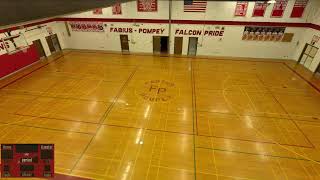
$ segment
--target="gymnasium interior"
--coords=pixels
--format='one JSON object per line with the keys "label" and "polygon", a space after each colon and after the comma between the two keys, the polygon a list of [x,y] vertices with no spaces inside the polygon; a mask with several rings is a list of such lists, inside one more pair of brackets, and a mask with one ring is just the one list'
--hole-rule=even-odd
{"label": "gymnasium interior", "polygon": [[227,0],[18,0],[5,0],[0,3],[0,116],[1,178],[5,179],[114,180],[320,180],[320,51],[320,0],[249,0],[245,1]]}

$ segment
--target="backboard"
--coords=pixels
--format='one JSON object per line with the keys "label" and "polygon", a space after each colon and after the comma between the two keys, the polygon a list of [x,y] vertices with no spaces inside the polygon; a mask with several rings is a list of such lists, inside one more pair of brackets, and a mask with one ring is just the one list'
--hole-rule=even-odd
{"label": "backboard", "polygon": [[6,51],[6,53],[10,55],[16,53],[20,51],[26,52],[29,47],[29,46],[25,37],[22,32],[18,34],[4,37],[3,36],[0,40],[1,48]]}

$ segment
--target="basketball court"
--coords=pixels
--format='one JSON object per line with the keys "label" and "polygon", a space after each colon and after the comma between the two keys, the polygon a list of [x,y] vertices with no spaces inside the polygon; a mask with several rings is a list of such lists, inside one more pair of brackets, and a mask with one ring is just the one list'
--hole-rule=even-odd
{"label": "basketball court", "polygon": [[319,171],[319,151],[317,147],[319,143],[319,116],[320,97],[319,92],[283,62],[228,60],[202,58],[168,57],[141,55],[127,55],[82,51],[66,51],[47,65],[38,68],[15,80],[1,88],[1,143],[55,143],[55,172],[64,174],[96,179],[253,179],[317,179]]}
{"label": "basketball court", "polygon": [[182,1],[162,0],[143,0],[111,1],[106,4],[83,4],[79,1],[78,7],[50,5],[52,11],[45,15],[37,11],[33,3],[29,5],[40,19],[24,19],[10,23],[0,19],[0,110],[1,178],[32,179],[84,180],[88,179],[111,180],[308,180],[320,179],[320,59],[318,51],[320,44],[319,0],[234,1],[186,0]]}

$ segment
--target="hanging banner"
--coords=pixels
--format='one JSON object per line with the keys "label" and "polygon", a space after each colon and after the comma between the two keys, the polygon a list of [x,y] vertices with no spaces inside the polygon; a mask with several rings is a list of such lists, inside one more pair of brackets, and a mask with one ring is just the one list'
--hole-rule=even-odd
{"label": "hanging banner", "polygon": [[264,1],[257,1],[259,2],[255,2],[255,5],[253,11],[253,15],[251,16],[256,17],[264,17],[265,12],[267,7],[267,3]]}
{"label": "hanging banner", "polygon": [[292,10],[292,12],[290,17],[293,18],[298,18],[302,17],[303,13],[308,2],[308,0],[296,0],[294,6]]}
{"label": "hanging banner", "polygon": [[104,32],[104,30],[103,23],[101,22],[69,22],[69,23],[71,27],[72,31],[83,32]]}
{"label": "hanging banner", "polygon": [[238,1],[236,5],[235,11],[234,15],[237,16],[246,16],[246,14],[248,6],[248,2],[246,1]]}
{"label": "hanging banner", "polygon": [[280,18],[282,17],[286,7],[288,3],[288,0],[276,0],[276,4],[275,2],[273,9],[271,13],[271,17],[275,17]]}
{"label": "hanging banner", "polygon": [[98,8],[94,10],[93,9],[93,14],[98,15],[102,15],[103,13],[102,8]]}
{"label": "hanging banner", "polygon": [[115,15],[121,15],[122,13],[121,4],[122,3],[119,2],[115,3],[112,7],[112,14]]}
{"label": "hanging banner", "polygon": [[157,0],[137,0],[137,8],[138,12],[157,12]]}
{"label": "hanging banner", "polygon": [[246,26],[243,33],[242,40],[251,41],[281,41],[284,35],[286,28],[284,27],[271,27],[253,26]]}

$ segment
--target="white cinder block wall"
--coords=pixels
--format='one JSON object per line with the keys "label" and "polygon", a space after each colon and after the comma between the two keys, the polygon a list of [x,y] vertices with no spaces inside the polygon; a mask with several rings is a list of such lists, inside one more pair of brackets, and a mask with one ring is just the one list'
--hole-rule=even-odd
{"label": "white cinder block wall", "polygon": [[[299,44],[296,49],[294,57],[295,60],[298,60],[304,47],[306,43],[310,43],[311,42],[314,35],[319,36],[320,38],[320,31],[314,29],[308,28],[303,31],[301,36],[299,40]],[[309,22],[318,25],[320,25],[320,0],[315,0],[311,1],[308,7],[308,11],[306,17],[306,22]],[[320,62],[320,50],[319,50],[310,66],[308,67],[307,68],[313,72],[316,70]],[[314,45],[319,48],[320,46],[320,42],[318,42]]]}
{"label": "white cinder block wall", "polygon": [[[283,59],[298,59],[305,44],[311,41],[313,35],[319,35],[319,31],[309,28],[287,27],[286,32],[295,34],[292,42],[271,42],[245,41],[241,40],[243,32],[245,26],[237,25],[229,25],[217,24],[213,25],[191,24],[172,24],[171,30],[170,49],[170,53],[173,53],[175,33],[176,29],[197,30],[214,30],[216,26],[225,28],[224,36],[220,37],[214,36],[209,37],[201,35],[197,36],[199,40],[197,55],[232,57],[266,58]],[[249,5],[246,17],[234,17],[235,1],[208,1],[207,9],[206,13],[191,13],[183,12],[183,1],[172,1],[172,20],[219,21],[237,21],[270,22],[309,23],[320,24],[318,9],[320,8],[320,0],[310,0],[306,8],[302,18],[290,18],[291,13],[295,0],[290,0],[282,18],[270,18],[273,5],[268,6],[264,17],[252,17],[253,8],[255,2],[249,2]],[[131,28],[135,29],[144,28],[154,28],[165,29],[162,36],[168,36],[169,32],[169,24],[147,23],[135,23],[105,22],[105,32],[77,32],[71,31],[71,36],[63,36],[66,48],[117,51],[121,51],[120,42],[120,34],[129,34],[129,47],[131,52],[139,52],[152,53],[152,37],[160,34],[145,34],[136,32],[128,33],[110,32],[110,28]],[[69,18],[91,18],[114,19],[139,19],[162,20],[168,20],[169,16],[169,0],[158,0],[158,12],[137,12],[136,0],[122,4],[122,15],[112,15],[112,7],[103,8],[103,15],[94,15],[91,11],[65,16]],[[183,55],[187,55],[189,35],[181,35],[184,37],[183,46]],[[315,70],[320,60],[319,52],[316,59],[309,70]]]}
{"label": "white cinder block wall", "polygon": [[[50,50],[46,41],[46,37],[49,36],[49,32],[47,31],[47,27],[51,27],[52,29],[52,33],[57,35],[62,49],[66,49],[66,42],[65,40],[66,30],[65,26],[63,22],[49,22],[51,23],[42,24],[41,26],[47,25],[45,27],[39,28],[35,28],[38,26],[34,26],[19,30],[15,30],[11,32],[11,35],[20,34],[18,33],[23,32],[26,40],[29,45],[31,45],[34,41],[39,39],[41,42],[43,47],[46,54],[46,56],[50,56],[51,54]],[[9,44],[10,48],[13,48],[13,43],[12,45],[11,41],[7,41]],[[0,55],[4,54],[7,52],[4,50],[0,50]],[[0,37],[5,37],[5,35],[0,33]],[[31,31],[26,31],[26,30],[30,30]]]}

